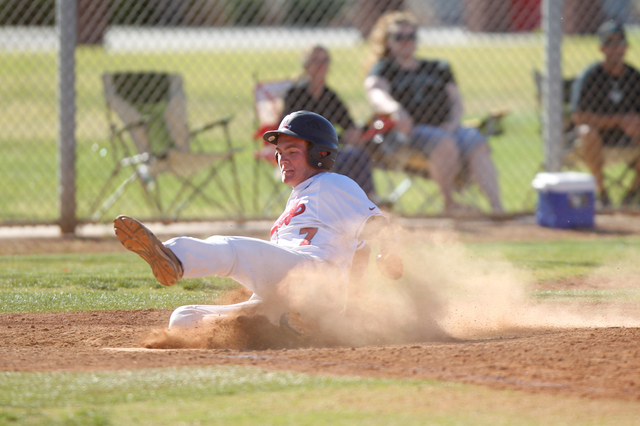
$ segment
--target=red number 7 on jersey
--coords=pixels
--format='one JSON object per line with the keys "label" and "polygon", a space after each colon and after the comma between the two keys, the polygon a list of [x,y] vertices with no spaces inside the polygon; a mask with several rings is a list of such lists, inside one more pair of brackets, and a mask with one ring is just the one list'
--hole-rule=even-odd
{"label": "red number 7 on jersey", "polygon": [[318,230],[318,228],[301,228],[299,234],[300,232],[300,235],[306,234],[304,239],[300,244],[300,246],[309,245],[311,241],[316,234]]}

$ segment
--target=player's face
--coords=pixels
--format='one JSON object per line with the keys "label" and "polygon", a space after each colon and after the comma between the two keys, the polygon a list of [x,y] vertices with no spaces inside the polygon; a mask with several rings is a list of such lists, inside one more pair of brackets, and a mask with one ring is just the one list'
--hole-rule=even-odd
{"label": "player's face", "polygon": [[307,160],[307,149],[306,142],[301,139],[287,135],[279,135],[276,148],[278,156],[278,162],[280,169],[282,178],[282,182],[292,187],[296,186],[310,177],[321,171],[312,167]]}

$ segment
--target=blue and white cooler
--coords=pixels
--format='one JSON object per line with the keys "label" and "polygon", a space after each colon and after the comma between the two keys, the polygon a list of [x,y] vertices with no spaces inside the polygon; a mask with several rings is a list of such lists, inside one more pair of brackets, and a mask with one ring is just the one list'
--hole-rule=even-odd
{"label": "blue and white cooler", "polygon": [[557,228],[585,228],[594,226],[595,208],[594,204],[596,183],[594,176],[586,173],[568,171],[553,173],[546,172],[536,174],[531,186],[537,190],[539,195],[536,215],[537,223],[542,226]]}

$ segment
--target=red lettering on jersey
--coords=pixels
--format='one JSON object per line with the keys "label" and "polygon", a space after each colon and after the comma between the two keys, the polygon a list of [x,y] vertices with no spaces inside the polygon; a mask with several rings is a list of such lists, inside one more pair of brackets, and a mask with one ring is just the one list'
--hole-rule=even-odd
{"label": "red lettering on jersey", "polygon": [[318,228],[303,228],[299,231],[300,235],[306,234],[305,238],[304,239],[300,244],[300,246],[310,245],[310,243],[313,238],[316,234],[318,230]]}
{"label": "red lettering on jersey", "polygon": [[269,235],[273,235],[276,230],[285,225],[289,225],[293,217],[297,216],[301,214],[306,210],[306,206],[299,201],[293,205],[289,210],[284,212],[280,217],[274,224]]}

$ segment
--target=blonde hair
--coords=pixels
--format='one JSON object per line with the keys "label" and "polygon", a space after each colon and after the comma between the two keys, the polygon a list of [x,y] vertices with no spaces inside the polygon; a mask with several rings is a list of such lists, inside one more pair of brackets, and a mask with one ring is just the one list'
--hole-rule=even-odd
{"label": "blonde hair", "polygon": [[413,26],[417,26],[417,22],[414,16],[408,12],[400,11],[391,11],[380,16],[374,25],[370,33],[368,40],[368,51],[367,58],[365,62],[365,72],[369,73],[370,67],[381,59],[389,56],[389,52],[387,46],[387,40],[393,26],[403,23],[407,23]]}

